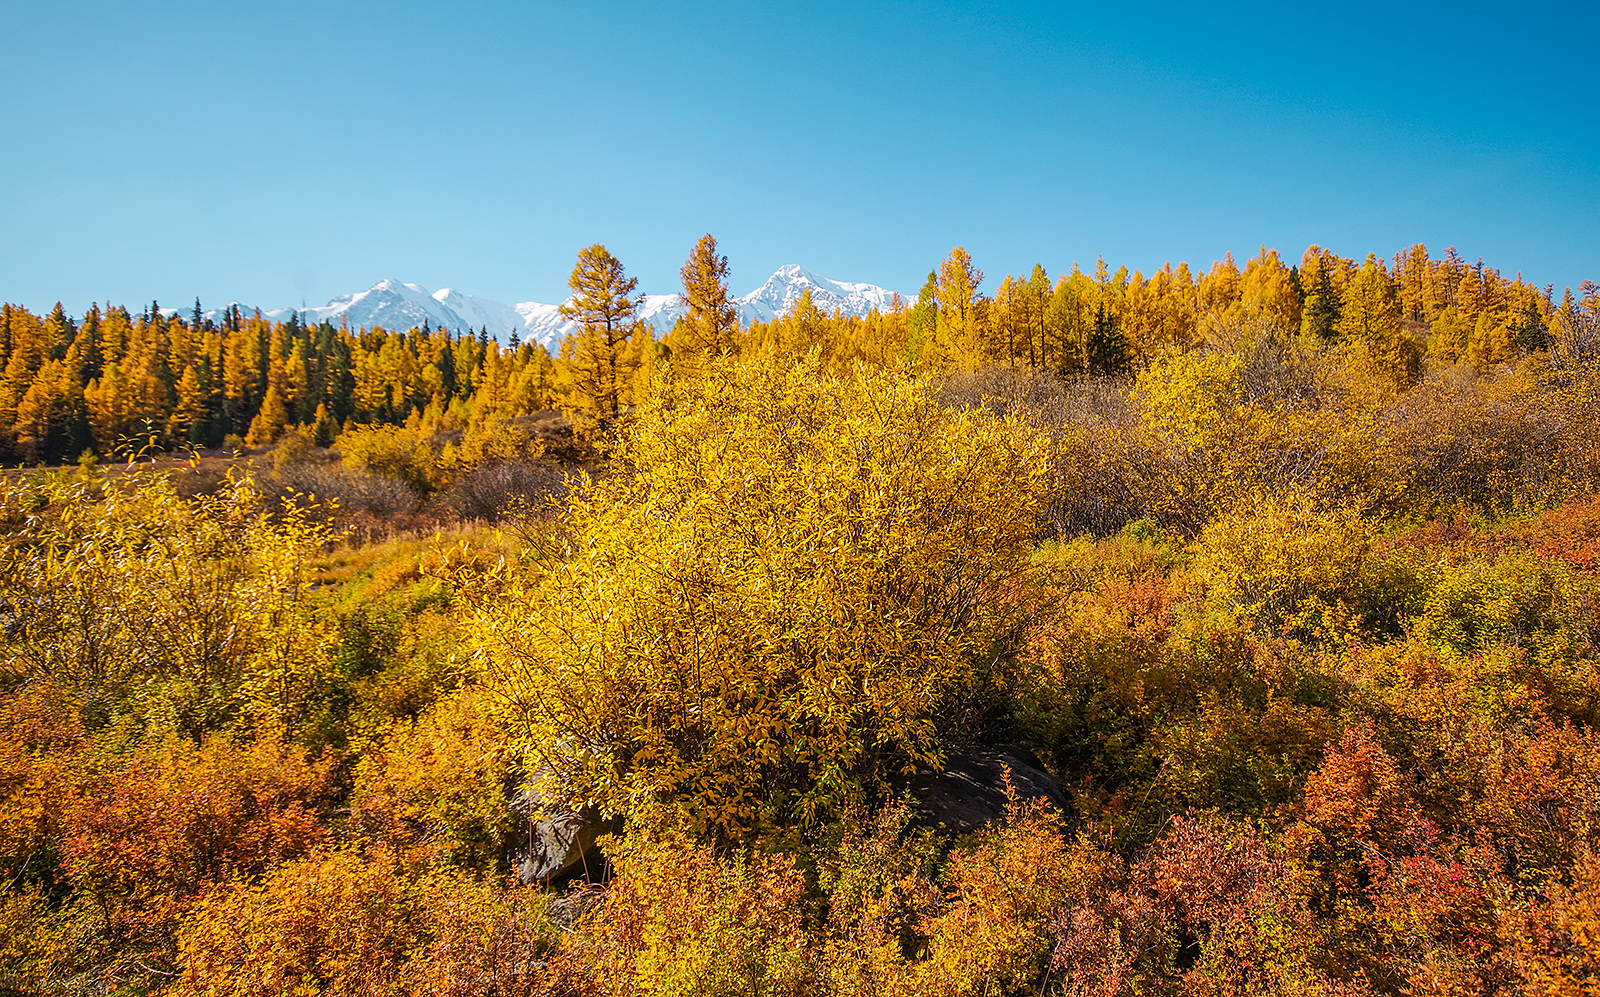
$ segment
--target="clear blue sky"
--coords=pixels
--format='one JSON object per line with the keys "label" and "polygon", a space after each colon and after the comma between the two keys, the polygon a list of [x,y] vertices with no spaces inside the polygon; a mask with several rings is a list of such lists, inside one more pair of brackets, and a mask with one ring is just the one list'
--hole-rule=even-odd
{"label": "clear blue sky", "polygon": [[1557,287],[1600,276],[1600,87],[1595,70],[1600,4],[1507,5],[1382,3],[1217,5],[739,2],[178,3],[0,0],[0,298],[37,307],[115,302],[315,304],[389,276],[508,301],[561,299],[577,248],[601,240],[653,291],[669,291],[695,237],[710,230],[731,258],[734,290],[742,293],[783,263],[912,292],[952,245],[964,244],[991,278],[1041,262],[1055,274],[1098,256],[1147,271],[1170,259],[1204,267],[1230,249],[1242,260],[1264,243],[1295,259],[1312,241],[1353,257],[1424,242]]}

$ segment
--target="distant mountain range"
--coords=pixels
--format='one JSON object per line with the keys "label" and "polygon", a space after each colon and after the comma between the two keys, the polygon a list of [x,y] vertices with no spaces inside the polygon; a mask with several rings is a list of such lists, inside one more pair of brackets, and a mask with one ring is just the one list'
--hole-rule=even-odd
{"label": "distant mountain range", "polygon": [[[323,307],[262,309],[263,317],[282,322],[297,312],[306,324],[347,321],[351,328],[375,326],[403,330],[428,324],[435,329],[442,326],[462,333],[483,331],[505,343],[513,332],[524,340],[535,340],[554,352],[573,325],[559,317],[559,305],[529,302],[510,305],[447,288],[433,293],[419,285],[385,278],[366,290],[336,297]],[[893,306],[894,292],[869,284],[840,282],[818,276],[796,265],[782,266],[758,288],[736,299],[742,322],[769,321],[788,311],[809,288],[814,304],[828,314],[838,310],[849,315],[864,315],[872,310],[887,311]],[[638,313],[658,337],[666,333],[687,308],[678,294],[645,295]],[[204,313],[215,321],[224,310],[216,309]],[[182,309],[162,310],[180,314]],[[254,310],[240,305],[246,313]]]}

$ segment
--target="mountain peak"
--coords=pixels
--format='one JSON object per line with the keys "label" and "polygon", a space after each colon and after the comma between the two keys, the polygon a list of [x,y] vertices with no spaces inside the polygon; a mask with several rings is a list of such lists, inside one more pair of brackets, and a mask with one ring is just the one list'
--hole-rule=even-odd
{"label": "mountain peak", "polygon": [[827,314],[837,311],[853,315],[863,315],[872,310],[887,311],[892,305],[895,293],[874,285],[842,282],[819,276],[796,264],[787,264],[779,268],[760,288],[738,299],[742,317],[748,322],[752,317],[768,322],[792,308],[806,290],[810,290],[813,304]]}
{"label": "mountain peak", "polygon": [[[386,276],[363,291],[340,295],[321,307],[263,310],[264,317],[280,322],[297,313],[306,324],[347,321],[351,329],[374,326],[403,330],[425,325],[467,335],[482,330],[504,342],[512,335],[538,342],[553,351],[574,325],[561,317],[557,305],[529,301],[510,305],[467,294],[449,286],[433,293],[421,285]],[[760,287],[734,300],[743,323],[772,321],[790,309],[809,288],[814,304],[824,312],[863,315],[874,309],[889,310],[894,293],[874,285],[840,282],[821,277],[796,264],[786,264],[773,273]],[[645,294],[637,314],[658,337],[668,332],[687,307],[679,293]],[[205,313],[214,320],[221,318],[221,309]],[[162,309],[175,315],[181,309]]]}

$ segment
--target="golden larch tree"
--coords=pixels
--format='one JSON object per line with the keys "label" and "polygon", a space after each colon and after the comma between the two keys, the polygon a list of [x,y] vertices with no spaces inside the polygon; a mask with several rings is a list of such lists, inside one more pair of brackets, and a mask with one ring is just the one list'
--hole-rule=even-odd
{"label": "golden larch tree", "polygon": [[626,277],[622,263],[598,242],[581,250],[568,284],[573,296],[558,309],[561,316],[576,323],[578,328],[563,339],[556,363],[557,378],[565,390],[571,410],[604,423],[615,419],[627,402],[639,353],[631,339],[642,334],[635,314],[642,296],[633,296],[638,279]]}
{"label": "golden larch tree", "polygon": [[716,239],[708,233],[700,238],[680,271],[683,288],[683,300],[688,310],[674,330],[673,347],[687,354],[726,355],[737,351],[739,327],[738,309],[730,299],[727,284],[728,262],[726,255],[718,255]]}
{"label": "golden larch tree", "polygon": [[1403,329],[1401,301],[1382,263],[1370,254],[1363,266],[1346,284],[1335,329],[1347,341],[1364,345],[1375,368],[1400,384],[1406,384],[1415,379],[1420,370],[1421,351],[1418,345]]}
{"label": "golden larch tree", "polygon": [[938,357],[946,364],[975,367],[982,361],[982,346],[978,318],[978,288],[984,277],[964,247],[956,246],[940,265],[936,293],[939,304],[936,337]]}

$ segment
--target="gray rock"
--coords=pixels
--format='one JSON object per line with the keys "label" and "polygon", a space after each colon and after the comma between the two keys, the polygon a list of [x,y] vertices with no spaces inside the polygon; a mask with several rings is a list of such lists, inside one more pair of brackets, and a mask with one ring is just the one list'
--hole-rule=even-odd
{"label": "gray rock", "polygon": [[603,830],[599,822],[583,814],[564,814],[540,819],[535,817],[539,807],[538,796],[525,786],[516,792],[510,806],[515,817],[514,828],[507,838],[504,853],[508,866],[523,884],[548,884],[583,874],[598,875],[604,860],[596,848],[596,839]]}
{"label": "gray rock", "polygon": [[1042,763],[1030,750],[1014,745],[973,745],[948,749],[943,771],[920,770],[912,776],[906,788],[912,802],[915,825],[966,835],[1006,817],[1006,771],[1019,801],[1046,799],[1059,813],[1068,813],[1068,800],[1059,783],[1043,769]]}

